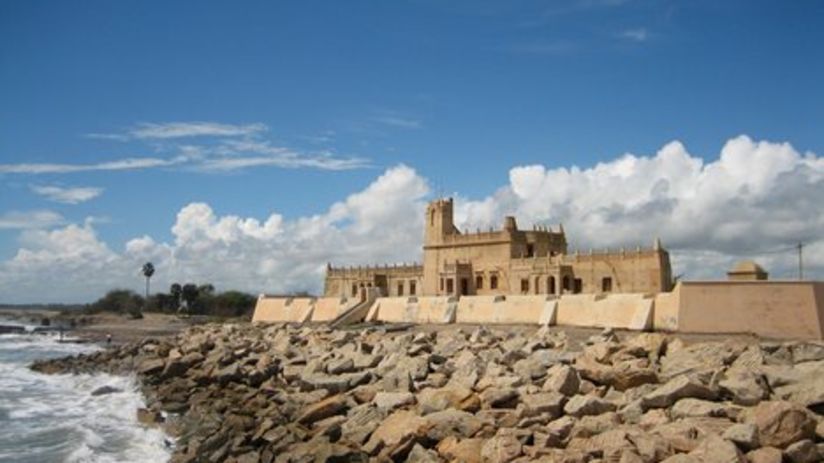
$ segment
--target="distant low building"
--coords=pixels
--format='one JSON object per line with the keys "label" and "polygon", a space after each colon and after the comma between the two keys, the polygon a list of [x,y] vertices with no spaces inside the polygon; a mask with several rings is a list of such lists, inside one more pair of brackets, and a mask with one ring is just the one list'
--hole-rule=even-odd
{"label": "distant low building", "polygon": [[346,267],[327,266],[324,295],[331,297],[360,297],[371,288],[377,288],[382,296],[412,296],[542,294],[556,295],[582,293],[655,293],[669,291],[673,285],[669,255],[656,238],[652,248],[582,253],[568,253],[566,236],[562,225],[556,230],[541,226],[528,230],[519,230],[514,217],[505,217],[502,229],[461,233],[453,223],[453,202],[450,198],[433,201],[427,207],[423,251],[423,264]]}
{"label": "distant low building", "polygon": [[745,260],[737,263],[731,270],[727,272],[728,280],[733,281],[743,281],[764,280],[768,280],[768,273],[760,266],[752,260]]}

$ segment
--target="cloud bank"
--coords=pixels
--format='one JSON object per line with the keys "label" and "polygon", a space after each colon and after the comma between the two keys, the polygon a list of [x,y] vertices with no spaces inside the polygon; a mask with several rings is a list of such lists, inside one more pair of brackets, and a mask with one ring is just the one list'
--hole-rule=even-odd
{"label": "cloud bank", "polygon": [[[515,215],[523,229],[537,223],[554,226],[562,221],[573,249],[648,245],[659,235],[672,253],[676,272],[690,279],[721,277],[736,259],[753,256],[776,277],[794,277],[796,262],[791,246],[804,241],[806,275],[824,279],[824,158],[812,153],[801,153],[788,144],[758,141],[742,136],[729,140],[710,163],[689,153],[682,144],[674,140],[649,157],[629,154],[590,167],[550,168],[538,165],[512,167],[508,182],[486,198],[456,198],[456,220],[460,229],[499,226],[505,214]],[[304,290],[321,291],[325,263],[387,263],[419,260],[425,202],[431,198],[427,180],[409,166],[400,165],[388,169],[365,188],[330,206],[326,213],[287,220],[276,212],[263,219],[219,214],[206,203],[191,203],[178,211],[171,242],[157,242],[150,236],[135,237],[116,251],[100,240],[91,221],[52,229],[30,229],[21,231],[21,247],[13,257],[0,264],[0,292],[12,301],[81,301],[94,299],[112,286],[141,288],[140,265],[150,259],[157,268],[154,287],[166,289],[172,281],[212,282],[219,288],[274,293]]]}

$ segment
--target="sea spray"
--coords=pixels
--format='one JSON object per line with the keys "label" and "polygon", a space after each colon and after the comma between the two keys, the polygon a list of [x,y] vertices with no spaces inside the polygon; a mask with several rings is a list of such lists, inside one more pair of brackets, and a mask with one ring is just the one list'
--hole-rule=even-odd
{"label": "sea spray", "polygon": [[[0,430],[0,462],[40,462],[55,461],[78,462],[128,462],[167,461],[171,454],[167,439],[160,430],[143,427],[136,421],[136,410],[145,405],[134,377],[104,374],[82,375],[46,375],[32,371],[28,367],[33,360],[94,352],[100,347],[90,344],[59,343],[57,334],[20,334],[0,335]],[[113,388],[115,392],[99,395],[92,393],[105,385]]]}

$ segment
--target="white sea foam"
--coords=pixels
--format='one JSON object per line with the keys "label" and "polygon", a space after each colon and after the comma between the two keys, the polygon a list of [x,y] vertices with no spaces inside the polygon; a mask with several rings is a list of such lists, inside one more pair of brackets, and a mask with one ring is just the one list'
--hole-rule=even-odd
{"label": "white sea foam", "polygon": [[[38,358],[61,356],[93,351],[98,348],[91,345],[57,343],[57,336],[37,334],[0,335],[0,430],[0,462],[34,462],[55,461],[78,462],[165,462],[170,458],[169,440],[160,430],[141,426],[136,419],[136,409],[146,406],[134,377],[124,377],[105,374],[85,375],[44,375],[28,370],[28,364]],[[91,393],[102,386],[110,386],[122,391],[96,396]]]}

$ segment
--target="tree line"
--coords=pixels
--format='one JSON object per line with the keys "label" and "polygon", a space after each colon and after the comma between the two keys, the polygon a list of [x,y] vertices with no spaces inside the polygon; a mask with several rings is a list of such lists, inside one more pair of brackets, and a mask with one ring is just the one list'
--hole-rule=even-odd
{"label": "tree line", "polygon": [[137,318],[142,317],[142,311],[170,313],[175,313],[183,315],[204,315],[222,317],[237,317],[250,315],[254,308],[257,297],[250,294],[233,290],[217,293],[213,284],[174,283],[170,287],[168,292],[158,292],[144,297],[131,290],[125,289],[114,289],[96,301],[86,306],[88,312],[96,312],[103,311],[121,313]]}

